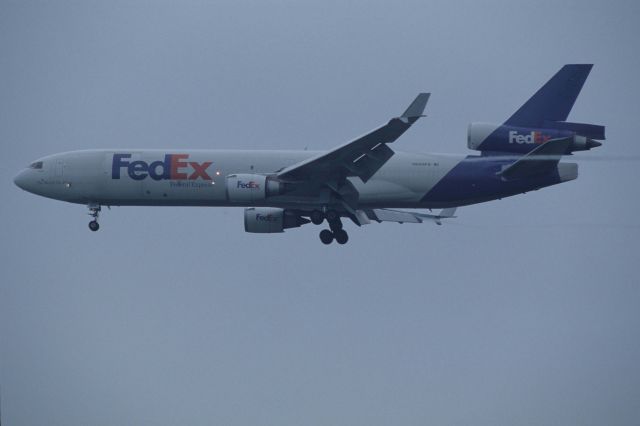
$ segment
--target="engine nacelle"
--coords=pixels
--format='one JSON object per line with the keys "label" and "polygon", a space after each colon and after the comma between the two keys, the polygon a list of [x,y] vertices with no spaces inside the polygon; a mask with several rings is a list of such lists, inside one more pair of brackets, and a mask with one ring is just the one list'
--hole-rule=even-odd
{"label": "engine nacelle", "polygon": [[244,211],[244,224],[246,232],[255,233],[277,233],[282,232],[286,229],[300,226],[310,221],[304,218],[291,211],[278,208],[271,208],[263,207],[261,208],[246,208]]}
{"label": "engine nacelle", "polygon": [[234,174],[226,176],[226,187],[227,199],[232,202],[243,203],[252,203],[256,201],[264,200],[268,197],[282,194],[284,190],[284,184],[271,176],[252,174]]}
{"label": "engine nacelle", "polygon": [[572,138],[572,142],[568,148],[566,154],[576,151],[589,150],[602,144],[588,137],[575,132],[579,130],[604,139],[604,127],[577,123],[552,123],[546,123],[556,128],[542,128],[538,129],[485,123],[470,123],[468,130],[468,147],[473,150],[484,151],[523,153],[529,152],[536,147],[552,139],[565,138]]}

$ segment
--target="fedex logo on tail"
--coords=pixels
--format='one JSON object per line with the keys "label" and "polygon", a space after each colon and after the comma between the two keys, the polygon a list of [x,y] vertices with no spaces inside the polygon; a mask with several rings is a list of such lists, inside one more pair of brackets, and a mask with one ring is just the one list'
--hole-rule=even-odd
{"label": "fedex logo on tail", "polygon": [[208,161],[201,163],[193,161],[188,161],[190,154],[166,154],[163,160],[154,161],[150,163],[141,160],[133,161],[129,161],[132,155],[123,153],[117,153],[113,155],[112,166],[112,179],[121,179],[121,170],[125,168],[129,177],[134,180],[142,180],[148,177],[154,180],[194,180],[199,179],[208,180],[212,180],[206,171],[213,162]]}
{"label": "fedex logo on tail", "polygon": [[516,131],[511,130],[513,131],[509,131],[509,143],[511,144],[515,143],[520,144],[541,144],[546,142],[551,139],[550,136],[545,135],[537,131],[533,131],[528,134],[520,134]]}

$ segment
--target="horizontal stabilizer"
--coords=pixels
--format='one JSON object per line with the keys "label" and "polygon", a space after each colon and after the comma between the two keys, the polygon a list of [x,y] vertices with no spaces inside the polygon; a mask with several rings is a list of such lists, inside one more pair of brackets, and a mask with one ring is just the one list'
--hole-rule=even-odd
{"label": "horizontal stabilizer", "polygon": [[549,173],[556,168],[559,161],[571,143],[572,138],[564,138],[560,139],[553,139],[536,148],[526,155],[507,167],[499,174],[507,180],[525,178],[532,176]]}
{"label": "horizontal stabilizer", "polygon": [[560,122],[545,122],[543,125],[545,128],[570,131],[582,136],[592,139],[601,140],[605,140],[605,126],[590,124],[559,121]]}

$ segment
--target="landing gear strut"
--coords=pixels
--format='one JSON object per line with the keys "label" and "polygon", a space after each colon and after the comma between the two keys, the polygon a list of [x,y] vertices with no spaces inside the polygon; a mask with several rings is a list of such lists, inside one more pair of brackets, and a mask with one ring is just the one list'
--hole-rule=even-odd
{"label": "landing gear strut", "polygon": [[340,217],[338,213],[334,210],[328,210],[325,214],[327,221],[331,223],[331,222],[340,221]]}
{"label": "landing gear strut", "polygon": [[94,232],[99,230],[99,225],[98,221],[99,213],[101,210],[101,206],[99,205],[93,204],[89,204],[88,209],[89,207],[89,213],[88,213],[93,219],[93,220],[89,222],[89,229]]}

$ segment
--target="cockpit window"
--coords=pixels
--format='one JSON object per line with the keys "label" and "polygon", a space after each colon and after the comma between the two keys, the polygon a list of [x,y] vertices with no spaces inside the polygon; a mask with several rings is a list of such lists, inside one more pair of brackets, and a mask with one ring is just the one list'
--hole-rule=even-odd
{"label": "cockpit window", "polygon": [[43,167],[43,162],[41,161],[36,161],[38,162],[31,163],[29,167],[32,169],[42,169]]}

